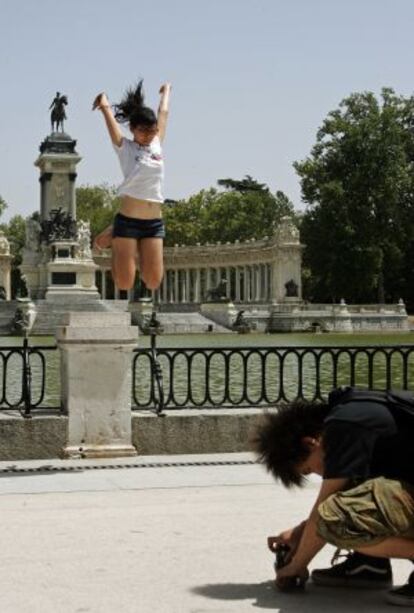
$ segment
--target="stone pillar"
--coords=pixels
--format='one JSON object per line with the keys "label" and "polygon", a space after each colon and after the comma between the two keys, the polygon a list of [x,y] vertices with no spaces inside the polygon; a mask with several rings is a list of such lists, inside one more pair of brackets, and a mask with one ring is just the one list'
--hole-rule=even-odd
{"label": "stone pillar", "polygon": [[120,291],[116,285],[115,283],[114,285],[114,298],[115,300],[119,300],[120,298]]}
{"label": "stone pillar", "polygon": [[185,278],[186,296],[186,300],[187,302],[191,302],[191,280],[190,269],[186,269],[185,274]]}
{"label": "stone pillar", "polygon": [[259,265],[255,265],[255,300],[256,302],[260,302],[261,298],[261,266]]}
{"label": "stone pillar", "polygon": [[180,280],[181,294],[181,298],[180,302],[183,303],[187,301],[186,286],[186,271],[182,270],[180,275],[181,279]]}
{"label": "stone pillar", "polygon": [[250,302],[251,299],[250,294],[250,286],[251,288],[250,279],[250,269],[249,265],[244,267],[245,275],[245,302]]}
{"label": "stone pillar", "polygon": [[208,292],[211,287],[211,270],[208,266],[206,269],[206,291]]}
{"label": "stone pillar", "polygon": [[235,300],[236,302],[240,302],[240,269],[237,265],[235,268]]}
{"label": "stone pillar", "polygon": [[132,456],[137,455],[131,441],[131,368],[132,352],[137,343],[137,331],[130,323],[129,313],[69,312],[64,315],[63,326],[58,328],[56,336],[61,356],[61,390],[63,406],[68,415],[68,437],[63,453],[69,458],[88,457],[102,458]]}
{"label": "stone pillar", "polygon": [[230,299],[231,297],[232,299],[231,292],[231,269],[228,265],[226,268],[226,282],[227,280],[226,287],[226,297]]}
{"label": "stone pillar", "polygon": [[174,273],[174,285],[173,302],[178,304],[179,300],[179,273],[178,269],[175,269],[173,275]]}
{"label": "stone pillar", "polygon": [[264,294],[264,301],[268,303],[269,298],[268,285],[268,264],[264,264],[263,269],[263,274],[264,284],[263,288]]}
{"label": "stone pillar", "polygon": [[169,303],[172,303],[173,301],[173,290],[174,292],[173,278],[174,274],[172,270],[171,270],[169,271],[168,272],[168,279]]}
{"label": "stone pillar", "polygon": [[196,276],[195,281],[194,296],[194,300],[196,303],[200,303],[201,299],[200,291],[201,289],[201,272],[199,268],[197,268],[195,272]]}
{"label": "stone pillar", "polygon": [[76,220],[76,187],[75,185],[77,174],[74,172],[68,174],[69,180],[69,211],[74,220],[75,218]]}
{"label": "stone pillar", "polygon": [[165,270],[162,282],[161,289],[161,301],[162,303],[166,303],[168,299],[167,285],[168,271]]}

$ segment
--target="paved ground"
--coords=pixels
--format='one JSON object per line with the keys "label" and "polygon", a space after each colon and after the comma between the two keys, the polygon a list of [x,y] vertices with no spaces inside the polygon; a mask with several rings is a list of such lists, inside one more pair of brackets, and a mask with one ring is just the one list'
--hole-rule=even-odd
{"label": "paved ground", "polygon": [[[304,490],[288,493],[275,485],[260,466],[247,464],[231,465],[167,466],[174,462],[251,460],[248,454],[230,454],[218,456],[197,456],[142,458],[133,462],[147,467],[114,468],[131,464],[131,459],[112,463],[112,467],[90,470],[91,466],[104,466],[96,461],[60,462],[17,462],[14,467],[32,472],[3,472],[11,463],[0,463],[0,582],[0,613],[243,613],[264,609],[287,613],[351,612],[378,613],[394,610],[383,602],[383,592],[338,590],[309,586],[304,594],[289,595],[276,592],[272,585],[272,557],[265,548],[266,536],[298,522],[310,508],[317,486],[314,482]],[[397,583],[404,582],[412,567],[407,561],[393,563]],[[330,559],[332,548],[319,554],[316,566],[325,565]],[[71,468],[63,472],[53,470],[60,467]]]}

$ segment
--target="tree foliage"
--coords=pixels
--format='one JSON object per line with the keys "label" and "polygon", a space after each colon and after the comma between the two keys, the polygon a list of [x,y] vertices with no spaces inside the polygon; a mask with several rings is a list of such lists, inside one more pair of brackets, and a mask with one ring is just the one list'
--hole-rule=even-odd
{"label": "tree foliage", "polygon": [[193,245],[197,243],[216,242],[233,242],[237,240],[242,241],[253,238],[259,239],[272,234],[285,214],[294,216],[293,205],[282,191],[272,194],[266,185],[258,183],[248,175],[244,180],[223,179],[218,181],[219,185],[226,187],[225,191],[220,191],[215,188],[203,190],[187,199],[178,202],[173,206],[165,208],[165,218],[167,230],[166,245],[180,244]]}
{"label": "tree foliage", "polygon": [[89,221],[91,228],[91,236],[93,238],[109,225],[112,224],[113,219],[119,208],[119,199],[113,186],[105,185],[97,186],[81,186],[76,189],[77,213],[77,220]]}
{"label": "tree foliage", "polygon": [[378,301],[395,301],[399,298],[412,299],[412,290],[408,285],[410,274],[412,280],[412,253],[414,249],[414,99],[397,96],[392,89],[383,89],[379,101],[373,93],[356,93],[342,101],[339,108],[329,114],[317,134],[316,142],[308,158],[294,165],[300,177],[303,197],[308,206],[301,223],[302,240],[305,244],[304,265],[311,271],[307,282],[308,298],[317,301],[336,301],[343,297],[351,302]]}

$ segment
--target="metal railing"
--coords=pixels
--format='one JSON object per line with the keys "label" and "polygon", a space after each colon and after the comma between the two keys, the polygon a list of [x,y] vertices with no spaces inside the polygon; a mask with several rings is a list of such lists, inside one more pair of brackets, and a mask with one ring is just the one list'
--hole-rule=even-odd
{"label": "metal railing", "polygon": [[26,418],[32,417],[32,410],[49,410],[60,411],[62,407],[45,404],[47,376],[47,363],[45,353],[56,351],[58,347],[49,345],[41,346],[30,346],[28,339],[24,338],[21,346],[0,346],[0,411],[17,410]]}
{"label": "metal railing", "polygon": [[[188,408],[219,408],[269,406],[298,399],[312,400],[325,400],[330,389],[343,385],[380,389],[414,389],[414,345],[390,346],[330,347],[266,347],[238,348],[233,347],[197,348],[166,348],[136,349],[133,362],[133,408],[154,410]],[[157,362],[158,380],[154,376],[154,367]],[[160,384],[162,391],[162,400],[160,404]]]}

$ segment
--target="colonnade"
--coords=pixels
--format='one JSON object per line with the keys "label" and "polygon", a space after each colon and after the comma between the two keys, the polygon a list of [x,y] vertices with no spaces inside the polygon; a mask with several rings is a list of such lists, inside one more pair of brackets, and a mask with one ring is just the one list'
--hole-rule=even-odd
{"label": "colonnade", "polygon": [[[261,263],[241,266],[205,267],[167,268],[160,288],[154,292],[154,300],[158,303],[199,303],[205,301],[209,291],[218,286],[221,281],[225,281],[225,296],[235,302],[247,303],[254,302],[269,302],[272,297],[271,264]],[[133,289],[126,292],[120,292],[110,279],[110,270],[105,268],[98,271],[97,281],[102,299],[133,299]]]}

